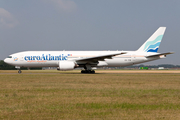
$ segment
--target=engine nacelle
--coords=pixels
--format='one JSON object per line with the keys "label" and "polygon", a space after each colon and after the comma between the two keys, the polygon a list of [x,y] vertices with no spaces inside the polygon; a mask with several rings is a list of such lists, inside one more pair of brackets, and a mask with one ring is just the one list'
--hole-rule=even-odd
{"label": "engine nacelle", "polygon": [[72,61],[59,61],[59,68],[58,66],[57,70],[63,70],[61,71],[66,70],[73,70],[75,68],[76,64]]}

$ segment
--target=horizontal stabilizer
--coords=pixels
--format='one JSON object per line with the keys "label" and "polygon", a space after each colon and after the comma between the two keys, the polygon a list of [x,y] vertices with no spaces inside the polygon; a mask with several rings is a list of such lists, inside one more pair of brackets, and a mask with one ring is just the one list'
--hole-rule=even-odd
{"label": "horizontal stabilizer", "polygon": [[168,52],[166,53],[161,53],[152,55],[146,56],[146,58],[155,57],[162,56],[160,55],[165,55],[165,56],[170,54],[174,54],[174,52]]}

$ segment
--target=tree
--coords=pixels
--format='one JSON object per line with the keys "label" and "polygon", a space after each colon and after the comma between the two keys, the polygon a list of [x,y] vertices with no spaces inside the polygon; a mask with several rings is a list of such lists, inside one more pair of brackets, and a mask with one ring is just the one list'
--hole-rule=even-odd
{"label": "tree", "polygon": [[16,70],[16,68],[14,66],[6,64],[3,60],[0,60],[0,70]]}
{"label": "tree", "polygon": [[[7,64],[2,60],[0,60],[0,70],[18,70],[14,67],[16,66],[14,66]],[[43,68],[40,67],[38,68],[30,68],[33,70],[41,70]],[[21,70],[27,70],[27,67],[22,67]]]}

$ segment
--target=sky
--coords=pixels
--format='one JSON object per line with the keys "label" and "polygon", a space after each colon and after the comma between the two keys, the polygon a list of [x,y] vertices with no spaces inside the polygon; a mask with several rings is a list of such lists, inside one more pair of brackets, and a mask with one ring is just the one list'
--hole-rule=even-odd
{"label": "sky", "polygon": [[23,51],[48,51],[55,50],[59,51],[64,50],[89,50],[87,51],[94,50],[131,50],[129,51],[137,50],[158,28],[162,26],[167,28],[160,46],[158,52],[168,52],[172,51],[176,54],[168,55],[166,59],[162,59],[152,62],[145,63],[148,65],[169,64],[180,65],[180,14],[180,0],[104,0],[0,0],[0,59],[3,60],[10,54]]}

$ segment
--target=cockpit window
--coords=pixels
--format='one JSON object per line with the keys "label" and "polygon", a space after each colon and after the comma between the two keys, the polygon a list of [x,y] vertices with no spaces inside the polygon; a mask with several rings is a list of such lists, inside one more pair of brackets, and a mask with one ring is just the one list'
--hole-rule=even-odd
{"label": "cockpit window", "polygon": [[8,58],[12,58],[12,56],[8,56]]}

